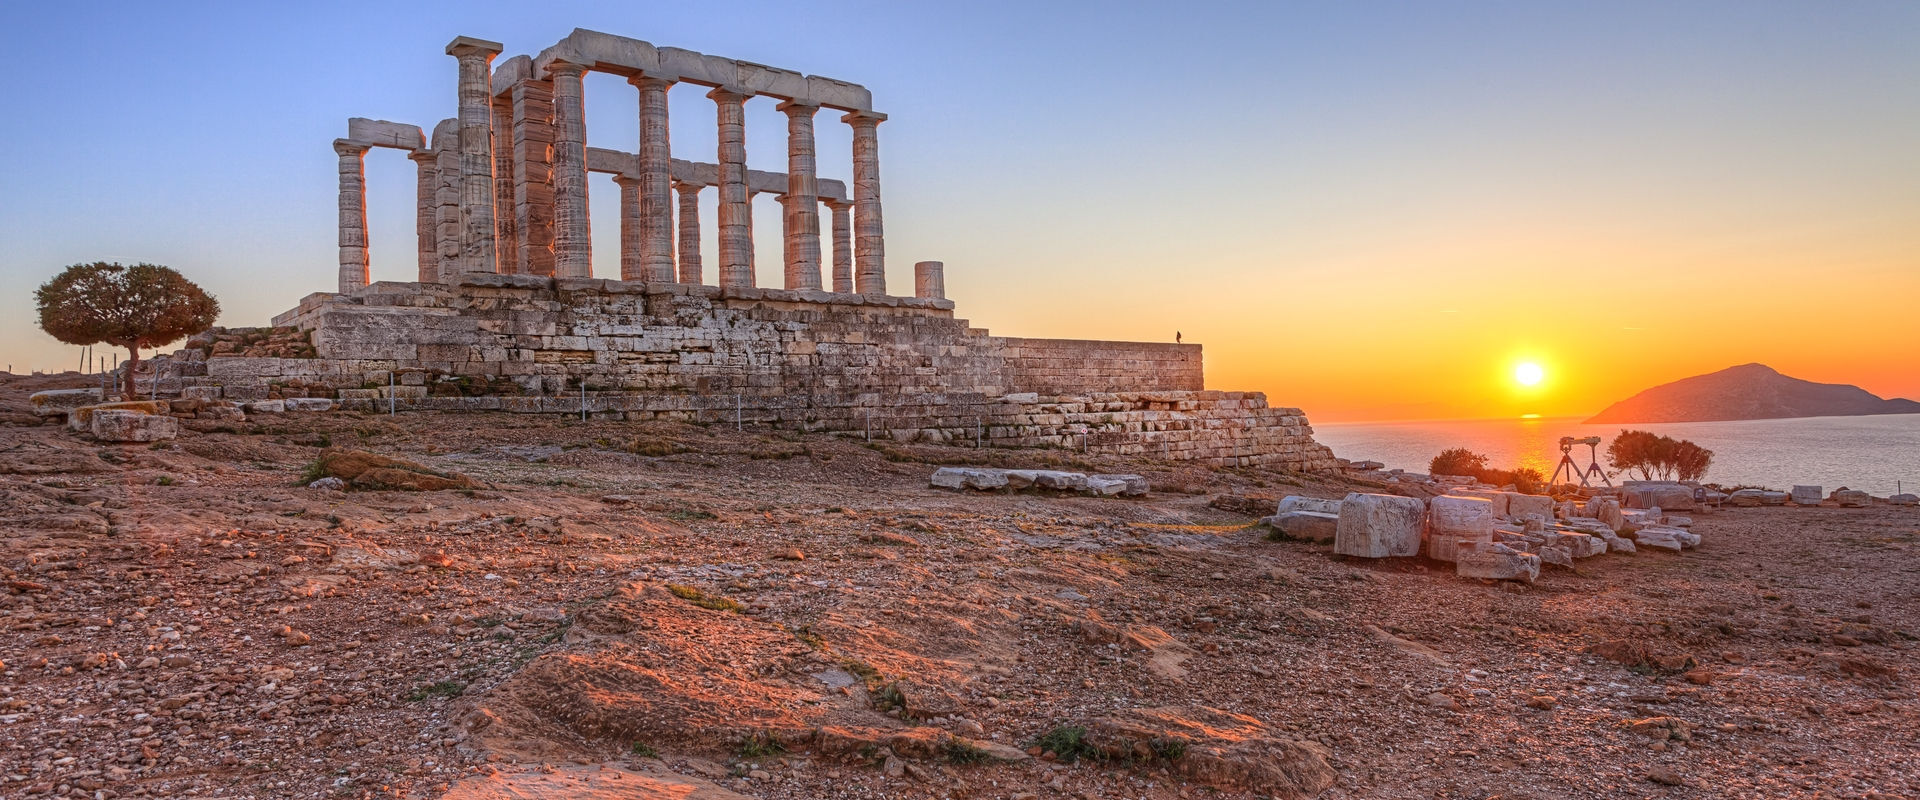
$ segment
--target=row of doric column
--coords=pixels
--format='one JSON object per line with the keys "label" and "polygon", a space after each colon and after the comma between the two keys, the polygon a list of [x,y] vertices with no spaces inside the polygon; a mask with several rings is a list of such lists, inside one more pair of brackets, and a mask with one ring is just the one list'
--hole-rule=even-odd
{"label": "row of doric column", "polygon": [[[407,147],[418,171],[419,281],[446,282],[475,271],[590,278],[592,271],[583,75],[591,68],[555,56],[536,68],[527,56],[515,57],[497,74],[491,63],[503,50],[499,43],[459,36],[445,50],[458,61],[458,114],[417,145],[340,139],[340,288],[347,292],[368,282],[364,155],[371,144]],[[675,80],[649,74],[651,67],[628,77],[639,96],[639,146],[633,169],[615,177],[621,192],[621,280],[703,283],[699,194],[707,184],[716,187],[717,284],[750,288],[755,282],[751,200],[756,192],[746,168],[744,105],[755,92],[742,86],[721,85],[706,94],[715,103],[718,155],[711,184],[674,175],[666,97]],[[886,294],[884,238],[876,128],[886,115],[853,110],[840,118],[852,128],[852,180],[848,199],[820,195],[814,123],[821,104],[789,98],[777,106],[787,119],[788,162],[782,201],[784,288],[867,294]],[[821,204],[828,206],[831,249],[822,246]],[[496,74],[507,75],[503,86],[494,86]],[[356,120],[381,127],[396,124]]]}

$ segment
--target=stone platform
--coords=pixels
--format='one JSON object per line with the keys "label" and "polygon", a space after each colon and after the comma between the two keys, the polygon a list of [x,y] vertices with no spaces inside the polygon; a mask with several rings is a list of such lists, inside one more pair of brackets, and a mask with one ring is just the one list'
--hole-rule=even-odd
{"label": "stone platform", "polygon": [[329,397],[348,410],[419,410],[578,414],[629,419],[768,426],[903,441],[951,442],[993,447],[1048,447],[1312,471],[1332,469],[1332,454],[1316,442],[1301,410],[1269,407],[1263,394],[1204,390],[1200,345],[996,337],[954,316],[950,300],[517,275],[472,274],[455,283],[376,283],[351,293],[316,293],[276,319],[275,356],[258,356],[200,337],[162,364],[163,391],[232,399]]}

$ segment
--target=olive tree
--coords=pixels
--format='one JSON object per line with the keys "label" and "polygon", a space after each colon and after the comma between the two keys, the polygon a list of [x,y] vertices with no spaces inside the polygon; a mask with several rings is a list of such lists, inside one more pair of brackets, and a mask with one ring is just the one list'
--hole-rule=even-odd
{"label": "olive tree", "polygon": [[211,327],[219,312],[218,301],[172,268],[142,263],[127,267],[118,263],[97,262],[69,266],[35,291],[41,329],[60,341],[77,345],[101,343],[128,348],[130,354],[122,391],[126,398],[134,397],[134,371],[138,364],[140,349],[162,346]]}

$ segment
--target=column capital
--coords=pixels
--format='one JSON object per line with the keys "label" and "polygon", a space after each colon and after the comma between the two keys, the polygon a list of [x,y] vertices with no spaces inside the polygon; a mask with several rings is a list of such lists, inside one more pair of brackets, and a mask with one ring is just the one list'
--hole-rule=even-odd
{"label": "column capital", "polygon": [[755,94],[752,90],[737,86],[724,86],[710,90],[706,96],[718,102],[743,102]]}
{"label": "column capital", "polygon": [[853,201],[826,197],[819,197],[820,202],[825,205],[830,209],[836,210],[851,209],[854,205]]}
{"label": "column capital", "polygon": [[635,87],[642,89],[669,89],[678,82],[676,80],[642,74],[628,77],[628,82]]}
{"label": "column capital", "polygon": [[676,191],[685,192],[698,192],[706,188],[707,184],[696,181],[688,180],[675,179],[671,181],[671,185]]}
{"label": "column capital", "polygon": [[447,45],[445,54],[462,58],[479,57],[489,59],[500,54],[505,47],[502,43],[465,36],[458,36]]}
{"label": "column capital", "polygon": [[840,120],[856,127],[872,127],[888,119],[887,114],[871,111],[852,111],[842,116]]}
{"label": "column capital", "polygon": [[821,106],[817,104],[789,99],[776,104],[776,110],[785,113],[790,117],[799,116],[811,117],[819,111]]}
{"label": "column capital", "polygon": [[408,152],[407,158],[418,163],[431,163],[436,161],[438,157],[438,153],[430,148],[416,148]]}
{"label": "column capital", "polygon": [[372,148],[372,143],[344,138],[333,140],[333,149],[339,155],[359,154],[363,155]]}
{"label": "column capital", "polygon": [[612,179],[618,185],[623,186],[638,186],[641,179],[639,176],[626,173],[615,173]]}
{"label": "column capital", "polygon": [[585,65],[578,64],[555,58],[544,66],[550,77],[556,76],[581,77],[588,69]]}

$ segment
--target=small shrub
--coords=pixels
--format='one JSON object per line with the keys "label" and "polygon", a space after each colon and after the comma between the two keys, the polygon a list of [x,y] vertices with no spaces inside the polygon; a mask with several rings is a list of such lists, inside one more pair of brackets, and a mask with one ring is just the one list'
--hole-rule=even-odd
{"label": "small shrub", "polygon": [[677,584],[666,584],[667,590],[676,596],[702,608],[744,614],[746,610],[744,606],[728,598],[710,595],[694,587]]}
{"label": "small shrub", "polygon": [[416,702],[433,697],[440,697],[451,698],[461,696],[468,685],[464,682],[453,680],[443,680],[430,685],[418,688],[406,696],[406,700]]}
{"label": "small shrub", "polygon": [[1488,469],[1488,461],[1485,455],[1475,453],[1465,448],[1451,448],[1444,451],[1430,461],[1429,473],[1435,475],[1466,476],[1477,477]]}
{"label": "small shrub", "polygon": [[1104,759],[1104,754],[1097,748],[1085,741],[1087,730],[1081,726],[1062,725],[1043,734],[1034,741],[1034,746],[1038,746],[1044,751],[1053,753],[1058,761],[1065,763],[1072,763],[1082,758],[1095,761]]}
{"label": "small shrub", "polygon": [[1148,743],[1158,759],[1164,761],[1175,761],[1185,756],[1189,745],[1184,739],[1168,738],[1157,738]]}
{"label": "small shrub", "polygon": [[871,692],[872,704],[875,710],[885,712],[897,708],[905,709],[905,699],[897,683],[888,683]]}
{"label": "small shrub", "polygon": [[743,740],[736,754],[738,758],[743,760],[764,758],[781,755],[787,752],[787,748],[777,739],[768,732],[762,731],[750,735]]}
{"label": "small shrub", "polygon": [[643,742],[636,741],[631,744],[630,749],[631,753],[643,758],[656,759],[660,758],[658,751],[653,747]]}
{"label": "small shrub", "polygon": [[956,764],[974,764],[984,762],[990,758],[987,751],[970,741],[957,737],[946,739],[942,746],[942,752],[947,761]]}

